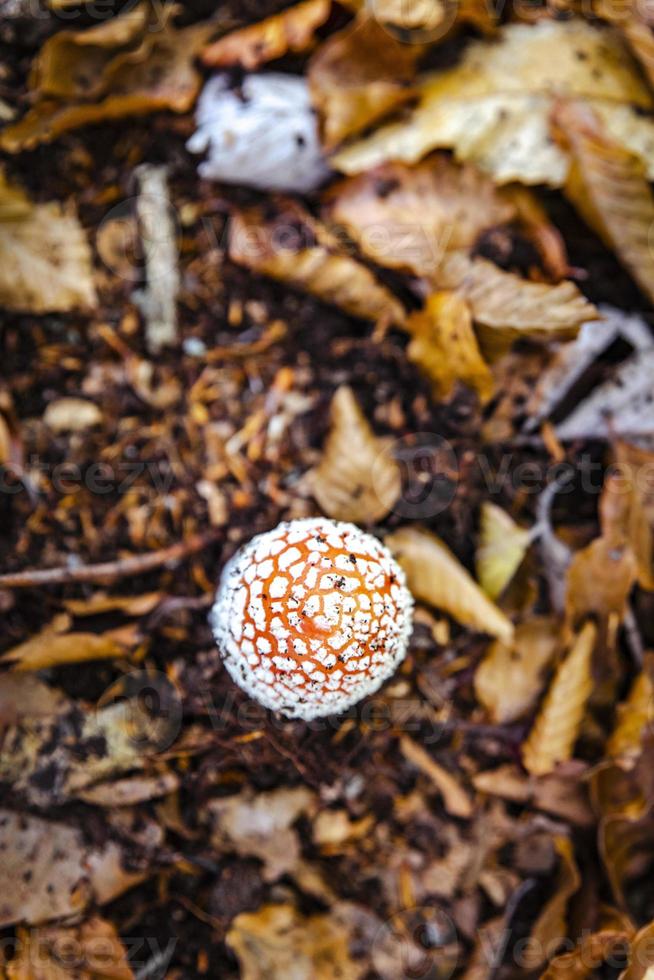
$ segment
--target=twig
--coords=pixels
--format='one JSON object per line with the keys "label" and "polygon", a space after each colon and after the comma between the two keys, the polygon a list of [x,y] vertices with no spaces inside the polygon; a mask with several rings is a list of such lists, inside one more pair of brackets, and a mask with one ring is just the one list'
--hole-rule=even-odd
{"label": "twig", "polygon": [[135,170],[139,188],[139,194],[136,207],[145,259],[146,288],[135,297],[140,306],[146,321],[146,342],[150,353],[157,353],[162,347],[174,345],[178,339],[177,300],[180,284],[176,230],[167,185],[167,171],[165,167],[144,164]]}
{"label": "twig", "polygon": [[214,530],[205,534],[196,534],[186,540],[156,551],[97,564],[74,566],[60,566],[48,569],[37,569],[0,575],[0,588],[23,588],[74,583],[104,582],[145,573],[163,565],[174,564],[190,555],[201,551],[219,539],[221,532]]}

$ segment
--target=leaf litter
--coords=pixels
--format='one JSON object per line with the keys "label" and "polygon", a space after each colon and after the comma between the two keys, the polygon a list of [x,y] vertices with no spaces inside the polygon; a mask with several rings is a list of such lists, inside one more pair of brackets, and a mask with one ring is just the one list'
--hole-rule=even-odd
{"label": "leaf litter", "polygon": [[[491,14],[473,0],[459,5],[257,0],[249,5],[162,7],[144,0],[98,18],[68,0],[52,0],[39,18],[21,3],[0,11],[3,50],[0,213],[2,377],[0,381],[0,788],[1,980],[128,977],[371,978],[646,977],[652,969],[652,622],[654,581],[651,192],[654,129],[652,17],[635,4],[616,10]],[[408,658],[375,698],[319,725],[277,719],[235,691],[223,669],[205,620],[221,567],[244,541],[284,520],[317,514],[354,521],[380,536],[402,564],[417,602]],[[157,291],[156,272],[138,223],[136,191],[143,166],[166,174],[167,249],[176,254],[171,347],[153,348],[137,293]]]}

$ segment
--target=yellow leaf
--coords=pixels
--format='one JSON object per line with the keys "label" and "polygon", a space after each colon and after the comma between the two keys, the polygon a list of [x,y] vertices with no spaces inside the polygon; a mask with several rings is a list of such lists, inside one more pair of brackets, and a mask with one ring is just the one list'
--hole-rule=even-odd
{"label": "yellow leaf", "polygon": [[63,312],[79,308],[90,308],[96,305],[96,295],[92,277],[91,251],[81,225],[72,213],[68,213],[57,203],[33,204],[20,189],[7,183],[4,174],[0,173],[0,305],[12,310],[41,314],[54,311]]}
{"label": "yellow leaf", "polygon": [[628,502],[626,521],[626,532],[638,564],[638,580],[643,589],[654,590],[654,452],[619,439],[615,444],[615,452],[618,469],[618,478],[622,483],[622,488]]}
{"label": "yellow leaf", "polygon": [[492,397],[494,386],[493,376],[479,349],[468,304],[461,296],[454,292],[443,291],[431,294],[426,301],[424,309],[411,315],[407,321],[406,328],[412,336],[407,352],[409,360],[417,364],[433,383],[437,398],[448,399],[454,392],[456,385],[459,381],[476,390],[483,405]]}
{"label": "yellow leaf", "polygon": [[103,659],[112,659],[124,656],[128,649],[109,634],[99,634],[80,632],[60,632],[51,624],[33,637],[3,654],[0,660],[5,665],[10,664],[15,671],[22,672],[38,670],[60,665],[85,662]]}
{"label": "yellow leaf", "polygon": [[560,628],[554,619],[546,617],[533,617],[516,627],[513,643],[497,640],[492,643],[476,671],[474,682],[476,696],[488,712],[492,721],[498,724],[511,723],[526,714],[535,704],[543,688],[546,669],[553,660],[559,641]]}
{"label": "yellow leaf", "polygon": [[512,273],[504,271],[488,261],[478,258],[472,259],[460,252],[447,255],[436,275],[437,285],[442,288],[458,290],[470,304],[482,352],[488,357],[495,357],[505,352],[517,338],[526,337],[536,340],[569,339],[575,336],[581,324],[599,317],[596,308],[587,301],[572,282],[565,281],[555,285],[528,281]]}
{"label": "yellow leaf", "polygon": [[591,669],[592,658],[597,632],[596,627],[589,621],[577,636],[570,651],[558,667],[540,711],[522,750],[523,763],[529,772],[535,775],[544,775],[553,771],[559,763],[571,758],[588,699],[593,689]]}
{"label": "yellow leaf", "polygon": [[227,942],[237,955],[240,963],[242,980],[302,980],[359,980],[362,967],[350,958],[348,947],[348,934],[344,926],[328,915],[303,916],[290,904],[279,905],[264,905],[254,913],[242,913],[235,918],[227,935]]}
{"label": "yellow leaf", "polygon": [[629,959],[627,967],[620,975],[619,980],[650,980],[654,972],[654,921],[641,928],[631,942]]}
{"label": "yellow leaf", "polygon": [[331,10],[331,0],[306,0],[254,24],[228,34],[208,46],[202,53],[202,60],[205,65],[217,68],[230,68],[238,65],[249,71],[255,70],[267,62],[277,59],[290,52],[295,54],[305,52],[313,45],[317,31],[328,18]]}
{"label": "yellow leaf", "polygon": [[627,699],[618,706],[615,726],[606,746],[606,754],[612,758],[622,758],[630,756],[639,756],[642,750],[642,740],[644,733],[648,731],[654,719],[654,686],[648,670],[642,670],[633,683]]}
{"label": "yellow leaf", "polygon": [[515,574],[523,559],[530,544],[531,536],[529,531],[519,526],[504,510],[491,502],[484,502],[481,508],[479,544],[476,555],[476,565],[477,577],[482,588],[491,599],[495,600],[500,596]]}
{"label": "yellow leaf", "polygon": [[654,256],[651,239],[654,222],[654,196],[650,190],[646,166],[639,157],[609,137],[597,116],[589,107],[578,103],[563,103],[557,107],[554,117],[555,129],[571,156],[572,162],[563,191],[587,222],[616,254],[650,300],[654,299]]}
{"label": "yellow leaf", "polygon": [[388,163],[372,171],[339,182],[326,193],[325,210],[329,218],[344,227],[366,256],[381,265],[407,270],[421,276],[433,275],[444,254],[452,250],[470,249],[483,231],[515,219],[519,210],[493,184],[491,180],[471,166],[461,167],[444,154],[436,154],[414,167],[399,163]]}
{"label": "yellow leaf", "polygon": [[353,316],[401,324],[405,318],[405,313],[398,299],[378,281],[369,269],[341,251],[329,232],[297,203],[284,199],[273,217],[264,216],[258,208],[237,212],[232,216],[229,233],[229,253],[232,260],[252,270],[279,280],[337,306]]}
{"label": "yellow leaf", "polygon": [[513,624],[485,595],[471,576],[447,547],[434,535],[424,530],[406,526],[386,537],[385,543],[396,556],[406,573],[409,587],[416,598],[444,610],[461,623],[483,633],[510,640],[513,635]]}
{"label": "yellow leaf", "polygon": [[405,735],[400,738],[400,749],[407,760],[425,774],[436,786],[443,798],[444,806],[447,812],[454,816],[469,819],[473,814],[473,806],[471,800],[454,775],[437,763],[422,746],[415,742],[409,736]]}
{"label": "yellow leaf", "polygon": [[575,553],[568,569],[566,580],[566,611],[568,622],[573,626],[593,613],[605,622],[614,613],[620,622],[624,616],[628,599],[637,577],[637,566],[636,559],[630,547],[618,548],[606,537],[598,537],[586,547]]}
{"label": "yellow leaf", "polygon": [[498,184],[514,181],[562,186],[569,166],[568,155],[552,142],[549,129],[550,112],[557,96],[585,99],[598,111],[611,137],[641,157],[654,178],[654,122],[638,110],[652,110],[652,97],[619,37],[609,27],[597,28],[580,19],[564,20],[542,20],[535,25],[515,24],[504,26],[497,41],[480,40],[468,46],[461,61],[454,67],[424,76],[419,85],[419,104],[408,117],[380,129],[336,154],[331,163],[347,174],[359,173],[390,160],[416,162],[436,147],[452,148],[459,159],[472,162],[492,174]]}
{"label": "yellow leaf", "polygon": [[417,61],[424,49],[420,45],[400,43],[374,19],[363,16],[341,31],[331,36],[312,57],[307,73],[312,99],[322,120],[323,144],[331,149],[348,136],[358,132],[410,98],[413,93],[411,85],[415,75]]}
{"label": "yellow leaf", "polygon": [[325,445],[321,462],[311,473],[311,490],[323,512],[333,519],[351,521],[361,524],[375,523],[387,515],[400,497],[402,488],[400,471],[390,454],[390,440],[376,437],[349,387],[343,386],[336,391],[331,404],[331,428]]}

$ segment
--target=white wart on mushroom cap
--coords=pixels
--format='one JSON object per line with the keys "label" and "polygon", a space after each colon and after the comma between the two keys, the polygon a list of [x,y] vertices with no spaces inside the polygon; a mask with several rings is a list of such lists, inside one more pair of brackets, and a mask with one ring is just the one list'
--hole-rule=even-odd
{"label": "white wart on mushroom cap", "polygon": [[211,615],[211,624],[226,667],[234,681],[263,706],[305,720],[341,712],[378,689],[404,659],[412,627],[413,602],[403,572],[388,550],[374,537],[353,525],[319,517],[285,523],[251,540],[225,566]]}

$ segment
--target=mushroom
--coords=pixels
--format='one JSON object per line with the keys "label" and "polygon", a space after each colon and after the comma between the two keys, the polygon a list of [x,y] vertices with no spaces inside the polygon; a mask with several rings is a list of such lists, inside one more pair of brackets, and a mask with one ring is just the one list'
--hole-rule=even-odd
{"label": "mushroom", "polygon": [[318,517],[287,522],[251,540],[229,561],[224,570],[210,617],[216,641],[231,678],[259,703],[286,716],[308,720],[341,712],[377,690],[405,658],[412,627],[413,598],[406,586],[404,573],[387,549],[376,538],[353,525]]}

